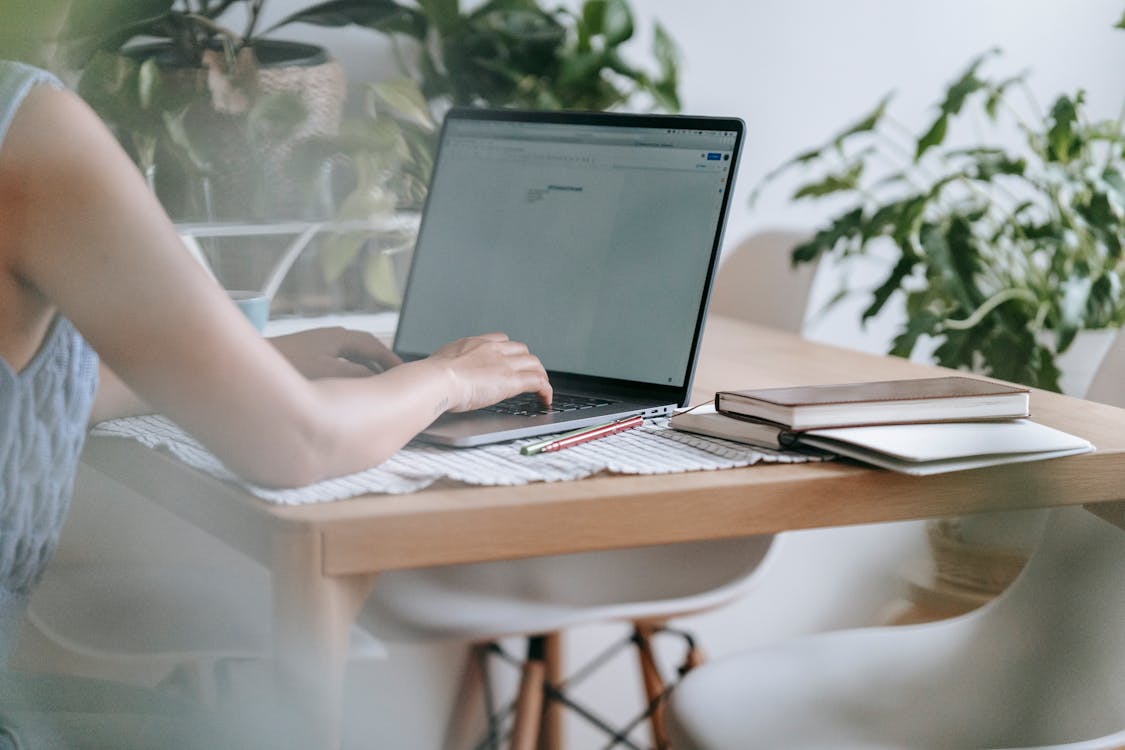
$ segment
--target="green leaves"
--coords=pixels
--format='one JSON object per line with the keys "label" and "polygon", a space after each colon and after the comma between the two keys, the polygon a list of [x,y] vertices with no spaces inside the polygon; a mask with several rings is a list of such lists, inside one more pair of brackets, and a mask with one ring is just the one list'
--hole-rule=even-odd
{"label": "green leaves", "polygon": [[875,131],[885,115],[887,108],[894,94],[888,92],[872,111],[855,123],[842,131],[834,137],[832,143],[837,149],[841,149],[845,141],[856,135]]}
{"label": "green leaves", "polygon": [[829,175],[819,181],[807,184],[799,188],[792,196],[794,200],[811,197],[816,198],[839,192],[853,191],[857,188],[864,169],[863,161],[856,161],[841,172]]}
{"label": "green leaves", "polygon": [[63,33],[67,64],[77,69],[83,69],[97,52],[115,52],[127,42],[140,35],[151,35],[158,32],[159,25],[173,7],[175,0],[102,0],[98,2],[72,2]]}
{"label": "green leaves", "polygon": [[978,74],[981,67],[988,59],[999,54],[999,49],[992,49],[973,59],[962,75],[947,88],[944,99],[939,105],[939,113],[932,123],[918,140],[915,150],[915,161],[919,161],[927,151],[943,144],[948,130],[950,120],[960,114],[970,97],[979,92],[985,92],[987,96],[985,110],[991,119],[995,118],[999,104],[1007,88],[1023,80],[1021,76],[1016,76],[997,83],[981,78]]}
{"label": "green leaves", "polygon": [[1060,96],[1052,107],[1048,122],[1050,126],[1046,134],[1047,154],[1049,160],[1065,164],[1077,157],[1084,147],[1084,139],[1079,131],[1078,114],[1078,107],[1083,103],[1084,97],[1081,91],[1073,100],[1066,96]]}
{"label": "green leaves", "polygon": [[395,78],[372,84],[372,91],[389,109],[397,119],[413,122],[420,127],[432,131],[437,127],[428,103],[415,82],[408,78]]}
{"label": "green leaves", "polygon": [[822,256],[842,250],[846,251],[847,246],[862,245],[862,231],[864,224],[864,216],[862,208],[856,208],[834,219],[829,226],[817,231],[813,238],[797,246],[792,253],[793,266],[803,263],[816,261]]}
{"label": "green leaves", "polygon": [[871,304],[862,312],[861,321],[865,321],[879,313],[894,292],[901,287],[905,279],[911,275],[918,260],[905,252],[893,268],[890,274],[878,288],[874,291]]}
{"label": "green leaves", "polygon": [[270,31],[295,23],[304,23],[328,27],[338,27],[356,25],[391,34],[403,34],[419,40],[424,40],[428,22],[424,13],[415,8],[398,4],[392,0],[330,0],[298,11],[286,17],[272,27]]}
{"label": "green leaves", "polygon": [[246,117],[245,126],[249,141],[281,141],[292,137],[298,128],[306,119],[308,112],[303,98],[300,93],[293,91],[283,91],[256,98]]}
{"label": "green leaves", "polygon": [[934,147],[943,143],[948,129],[949,119],[948,115],[943,112],[937,118],[929,128],[918,141],[916,148],[914,157],[915,161],[919,161],[925,152]]}
{"label": "green leaves", "polygon": [[[165,86],[155,60],[149,59],[142,62],[121,56],[97,51],[89,61],[78,84],[78,92],[116,131],[118,136],[142,168],[153,166],[158,142],[167,137],[171,138],[172,145],[179,146],[177,127],[182,125],[183,115],[192,100],[190,93],[178,88]],[[183,152],[190,161],[195,154]]]}
{"label": "green leaves", "polygon": [[605,5],[604,19],[602,31],[608,47],[614,48],[631,39],[634,33],[634,26],[632,14],[625,0],[608,0]]}
{"label": "green leaves", "polygon": [[678,48],[663,26],[657,22],[654,31],[653,55],[659,65],[659,74],[650,91],[658,107],[670,112],[678,112],[681,107],[678,91],[678,70],[680,54]]}
{"label": "green leaves", "polygon": [[632,14],[627,4],[622,0],[588,0],[582,6],[579,25],[580,49],[589,49],[593,38],[603,36],[608,47],[618,46],[632,37],[634,30]]}
{"label": "green leaves", "polygon": [[422,14],[439,33],[447,33],[456,27],[462,19],[458,0],[418,0],[422,10]]}
{"label": "green leaves", "polygon": [[651,55],[657,68],[654,75],[626,61],[621,48],[635,36],[635,21],[627,0],[586,0],[575,13],[563,7],[544,9],[537,0],[489,0],[466,12],[457,0],[417,0],[417,7],[389,0],[329,0],[293,13],[272,28],[294,23],[308,23],[326,26],[358,25],[384,34],[408,36],[418,41],[416,67],[420,74],[419,86],[426,100],[445,100],[456,105],[560,109],[608,109],[628,101],[638,94],[649,95],[655,108],[678,111],[678,51],[664,28],[656,27]]}
{"label": "green leaves", "polygon": [[[1123,325],[1125,316],[1125,127],[1120,121],[1088,121],[1083,94],[1057,96],[1045,117],[1020,113],[1010,93],[1024,83],[1025,73],[994,79],[984,71],[995,50],[978,57],[948,87],[936,106],[936,116],[915,140],[891,125],[886,97],[872,111],[825,142],[798,155],[767,176],[766,184],[788,169],[800,168],[816,175],[795,187],[793,199],[844,199],[844,206],[810,239],[793,250],[794,265],[828,256],[843,262],[855,256],[892,253],[883,276],[841,290],[841,295],[864,291],[872,295],[861,316],[864,321],[902,303],[907,316],[891,345],[892,354],[910,357],[923,337],[935,340],[934,358],[940,364],[1056,390],[1060,373],[1055,360],[1082,330]],[[960,119],[977,114],[975,135],[987,144],[992,139],[979,133],[980,122],[1021,129],[1027,136],[1028,148],[1004,149],[989,145],[948,148]]]}
{"label": "green leaves", "polygon": [[989,58],[999,54],[999,49],[993,49],[974,59],[960,78],[953,83],[947,90],[945,98],[940,107],[943,115],[955,115],[959,114],[967,99],[971,94],[989,87],[987,82],[979,78],[977,74],[982,64]]}

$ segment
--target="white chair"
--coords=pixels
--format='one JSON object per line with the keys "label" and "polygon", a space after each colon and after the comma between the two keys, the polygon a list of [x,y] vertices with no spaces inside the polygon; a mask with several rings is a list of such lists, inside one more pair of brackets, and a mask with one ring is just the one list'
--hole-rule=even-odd
{"label": "white chair", "polygon": [[[530,658],[524,664],[510,731],[513,747],[532,747],[542,728],[546,744],[558,743],[558,711],[542,709],[547,699],[555,709],[564,702],[627,745],[637,746],[587,708],[572,704],[559,689],[564,680],[559,652],[560,632],[579,625],[615,621],[632,622],[648,703],[644,715],[649,717],[656,745],[663,746],[662,699],[668,687],[654,659],[650,638],[672,618],[715,607],[740,595],[754,583],[775,540],[769,536],[385,573],[358,619],[362,628],[381,638],[413,641],[442,638],[476,641],[466,672],[468,688],[480,673],[477,667],[505,636],[528,636]],[[115,566],[87,561],[77,567],[52,566],[33,600],[29,620],[35,634],[89,663],[150,658],[164,670],[187,670],[200,684],[215,683],[214,665],[264,654],[269,617],[264,571],[238,568],[220,576],[180,565]],[[771,321],[798,331],[812,275],[788,271],[788,251],[796,244],[798,234],[770,233],[744,241],[723,266],[716,285],[713,312],[747,318],[763,313]],[[119,627],[114,611],[124,607],[155,612],[172,609],[177,627],[169,632],[166,617],[133,619],[127,628]],[[456,740],[473,691],[465,689],[449,738]],[[230,602],[222,606],[189,612],[192,602]],[[689,639],[684,671],[700,658]],[[503,731],[494,718],[488,732],[496,743]],[[179,590],[188,594],[170,605],[167,600]],[[768,317],[784,307],[785,320]],[[239,627],[222,629],[227,616]]]}
{"label": "white chair", "polygon": [[[176,685],[213,704],[223,697],[232,663],[261,660],[271,653],[269,578],[264,569],[248,561],[234,570],[229,565],[145,566],[122,562],[56,566],[44,577],[29,608],[23,637],[39,640],[40,652],[53,653],[67,671],[80,675],[131,682]],[[381,658],[386,654],[382,643],[367,631],[356,626],[351,634],[350,653],[359,659]]]}
{"label": "white chair", "polygon": [[1102,750],[1125,745],[1125,532],[1080,507],[1054,510],[1045,539],[1019,577],[1005,593],[982,608],[958,618],[920,625],[856,630],[810,636],[706,665],[687,677],[671,698],[670,721],[676,748],[708,750],[894,748],[1065,748],[1069,750]]}
{"label": "white chair", "polygon": [[[609,728],[592,710],[574,704],[558,689],[564,680],[558,653],[559,633],[579,625],[620,621],[631,623],[641,669],[653,739],[658,748],[666,746],[661,705],[669,686],[657,667],[650,638],[671,619],[718,606],[744,593],[762,572],[762,563],[775,540],[771,536],[660,546],[393,573],[382,576],[360,619],[381,636],[413,640],[436,637],[461,638],[479,642],[469,656],[466,678],[474,681],[480,671],[474,668],[503,636],[530,636],[511,733],[513,747],[533,747],[541,728],[539,720],[546,698],[567,704],[619,741],[628,742],[625,732]],[[726,257],[716,278],[711,312],[771,324],[799,332],[813,277],[812,270],[791,271],[788,254],[803,235],[775,230],[749,237]],[[547,744],[558,742],[557,713],[548,713]],[[681,673],[691,669],[701,657],[690,641]],[[464,704],[455,709],[453,736]],[[490,736],[500,732],[490,717]]]}
{"label": "white chair", "polygon": [[[1051,511],[1045,538],[1013,584],[996,599],[961,617],[918,625],[863,629],[810,636],[706,665],[678,687],[671,700],[670,721],[677,748],[710,750],[770,748],[793,750],[865,748],[1056,748],[1068,750],[1111,750],[1125,747],[1125,626],[1125,533],[1079,507]],[[1100,364],[1086,398],[1125,407],[1125,336],[1118,335]]]}
{"label": "white chair", "polygon": [[810,292],[819,266],[815,262],[793,267],[790,252],[808,236],[796,231],[778,229],[759,232],[749,236],[725,255],[713,286],[710,309],[713,313],[800,334],[804,328]]}

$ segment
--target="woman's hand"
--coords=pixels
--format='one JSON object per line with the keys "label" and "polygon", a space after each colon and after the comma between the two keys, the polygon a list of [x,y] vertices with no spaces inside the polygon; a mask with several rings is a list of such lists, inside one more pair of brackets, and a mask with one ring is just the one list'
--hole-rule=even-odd
{"label": "woman's hand", "polygon": [[525,344],[513,341],[500,332],[461,339],[447,344],[426,359],[444,368],[454,382],[453,397],[447,407],[449,411],[467,411],[487,406],[503,399],[525,392],[536,392],[546,406],[551,403],[552,389],[540,360],[529,352]]}
{"label": "woman's hand", "polygon": [[334,377],[365,377],[401,364],[402,360],[370,333],[338,327],[324,327],[273,337],[269,340],[297,370],[310,379]]}

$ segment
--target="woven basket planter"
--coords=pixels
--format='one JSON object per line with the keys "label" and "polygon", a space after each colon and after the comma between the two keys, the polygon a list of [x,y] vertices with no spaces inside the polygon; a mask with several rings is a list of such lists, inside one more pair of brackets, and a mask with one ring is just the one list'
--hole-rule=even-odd
{"label": "woven basket planter", "polygon": [[[165,85],[187,89],[194,101],[185,117],[185,127],[193,137],[205,142],[212,165],[205,180],[165,149],[158,158],[156,181],[159,195],[174,218],[188,220],[291,219],[307,214],[307,179],[296,181],[285,167],[295,145],[307,137],[337,134],[347,93],[347,79],[342,65],[318,46],[275,40],[260,40],[239,54],[238,92],[224,92],[206,68],[181,66],[167,45],[140,46],[129,51],[137,59],[156,57]],[[284,92],[297,93],[307,114],[295,131],[281,138],[249,139],[246,114],[261,98]]]}
{"label": "woven basket planter", "polygon": [[961,537],[958,519],[944,519],[927,523],[928,542],[933,557],[936,578],[940,581],[959,587],[990,594],[999,594],[1015,579],[1027,561],[1031,551],[967,542]]}

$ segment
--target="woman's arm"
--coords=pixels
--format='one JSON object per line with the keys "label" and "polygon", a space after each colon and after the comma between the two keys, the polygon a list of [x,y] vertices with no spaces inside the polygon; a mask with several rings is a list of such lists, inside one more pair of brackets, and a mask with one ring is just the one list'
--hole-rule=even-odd
{"label": "woman's arm", "polygon": [[[310,329],[267,339],[299,372],[309,379],[332,377],[367,377],[400,364],[401,360],[370,333],[334,326]],[[90,426],[109,419],[152,413],[152,409],[141,399],[102,361],[99,365],[99,383],[89,421]]]}
{"label": "woman's arm", "polygon": [[272,485],[296,485],[373,466],[386,458],[446,410],[470,410],[523,391],[536,391],[549,402],[551,391],[541,364],[524,346],[495,333],[452,343],[425,360],[399,365],[374,377],[307,380],[230,303],[225,293],[183,249],[169,219],[117,143],[87,106],[70,93],[41,87],[30,94],[17,114],[0,154],[0,242],[16,273],[72,321],[107,364],[140,399],[184,426],[236,471],[253,480]]}
{"label": "woman's arm", "polygon": [[90,426],[106,420],[151,413],[151,408],[126,385],[104,362],[100,360],[98,385],[88,422]]}

